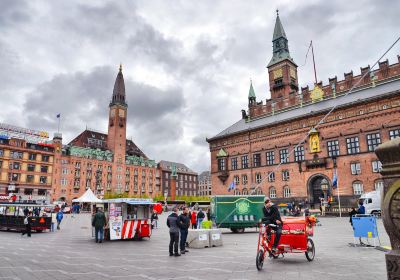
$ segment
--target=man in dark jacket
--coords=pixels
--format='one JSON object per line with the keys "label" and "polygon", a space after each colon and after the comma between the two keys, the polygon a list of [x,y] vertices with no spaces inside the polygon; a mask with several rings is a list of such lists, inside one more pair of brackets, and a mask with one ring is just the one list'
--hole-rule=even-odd
{"label": "man in dark jacket", "polygon": [[94,216],[92,222],[92,226],[95,227],[95,239],[96,243],[102,243],[104,236],[104,228],[106,224],[106,218],[101,208],[99,208],[98,207],[97,212]]}
{"label": "man in dark jacket", "polygon": [[269,224],[273,224],[276,226],[275,231],[275,238],[272,250],[276,252],[282,232],[282,228],[283,222],[282,222],[278,208],[274,205],[268,197],[265,200],[265,206],[263,207],[263,211],[264,215],[263,222],[268,225]]}
{"label": "man in dark jacket", "polygon": [[186,248],[185,250],[186,241],[188,233],[188,229],[190,225],[189,211],[188,207],[184,207],[183,212],[178,218],[178,225],[180,229],[180,246],[181,254],[185,254],[185,252],[189,252]]}
{"label": "man in dark jacket", "polygon": [[174,206],[173,212],[168,216],[167,221],[167,225],[169,228],[170,236],[169,251],[169,255],[171,256],[175,255],[176,256],[181,256],[178,252],[179,235],[180,229],[178,225],[178,208]]}
{"label": "man in dark jacket", "polygon": [[202,223],[205,217],[205,215],[203,211],[201,210],[203,209],[200,209],[197,215],[197,227],[198,229],[202,229]]}

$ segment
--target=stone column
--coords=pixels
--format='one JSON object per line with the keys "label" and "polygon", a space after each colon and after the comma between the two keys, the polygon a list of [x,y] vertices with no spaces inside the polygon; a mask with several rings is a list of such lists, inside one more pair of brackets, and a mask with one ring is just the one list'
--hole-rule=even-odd
{"label": "stone column", "polygon": [[386,254],[387,279],[394,280],[400,280],[400,138],[397,138],[384,143],[377,148],[375,152],[382,164],[382,169],[381,173],[384,180],[384,188],[382,200],[382,212],[383,222],[390,239],[392,250]]}
{"label": "stone column", "polygon": [[177,180],[177,176],[173,176],[172,174],[171,178],[170,187],[171,196],[171,200],[174,201],[176,197],[176,188]]}

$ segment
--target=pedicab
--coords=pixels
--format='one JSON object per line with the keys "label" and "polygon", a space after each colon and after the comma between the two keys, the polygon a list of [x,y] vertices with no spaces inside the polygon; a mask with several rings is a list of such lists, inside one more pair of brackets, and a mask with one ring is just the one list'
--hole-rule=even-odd
{"label": "pedicab", "polygon": [[282,234],[276,251],[271,250],[274,242],[276,225],[270,224],[260,226],[256,260],[256,266],[258,270],[262,269],[264,261],[267,257],[274,259],[280,258],[278,256],[284,257],[284,254],[291,253],[304,253],[308,261],[313,261],[315,254],[315,246],[313,240],[309,237],[313,236],[313,229],[316,222],[315,217],[292,218],[288,217],[283,218]]}
{"label": "pedicab", "polygon": [[150,238],[151,234],[151,222],[150,220],[154,204],[151,199],[129,198],[120,198],[118,199],[107,199],[103,200],[105,213],[108,220],[108,224],[105,235],[109,240],[140,239],[146,237]]}

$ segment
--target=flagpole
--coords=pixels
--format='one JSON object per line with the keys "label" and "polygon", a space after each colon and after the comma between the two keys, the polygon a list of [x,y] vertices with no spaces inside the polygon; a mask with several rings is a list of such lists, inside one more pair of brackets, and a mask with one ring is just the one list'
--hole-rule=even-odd
{"label": "flagpole", "polygon": [[341,219],[342,216],[341,206],[340,195],[339,182],[337,174],[337,169],[335,169],[336,181],[337,181],[336,185],[337,184],[338,202],[339,206],[339,215]]}
{"label": "flagpole", "polygon": [[61,114],[58,118],[58,131],[57,131],[59,134],[60,126]]}

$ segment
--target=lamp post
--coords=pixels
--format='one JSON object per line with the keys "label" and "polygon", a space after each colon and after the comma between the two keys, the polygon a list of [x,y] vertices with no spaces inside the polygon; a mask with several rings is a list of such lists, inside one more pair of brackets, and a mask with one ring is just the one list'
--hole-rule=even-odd
{"label": "lamp post", "polygon": [[321,189],[324,195],[324,200],[325,202],[327,198],[327,194],[328,186],[329,186],[328,181],[324,178],[323,180],[322,178],[320,185],[321,185]]}

